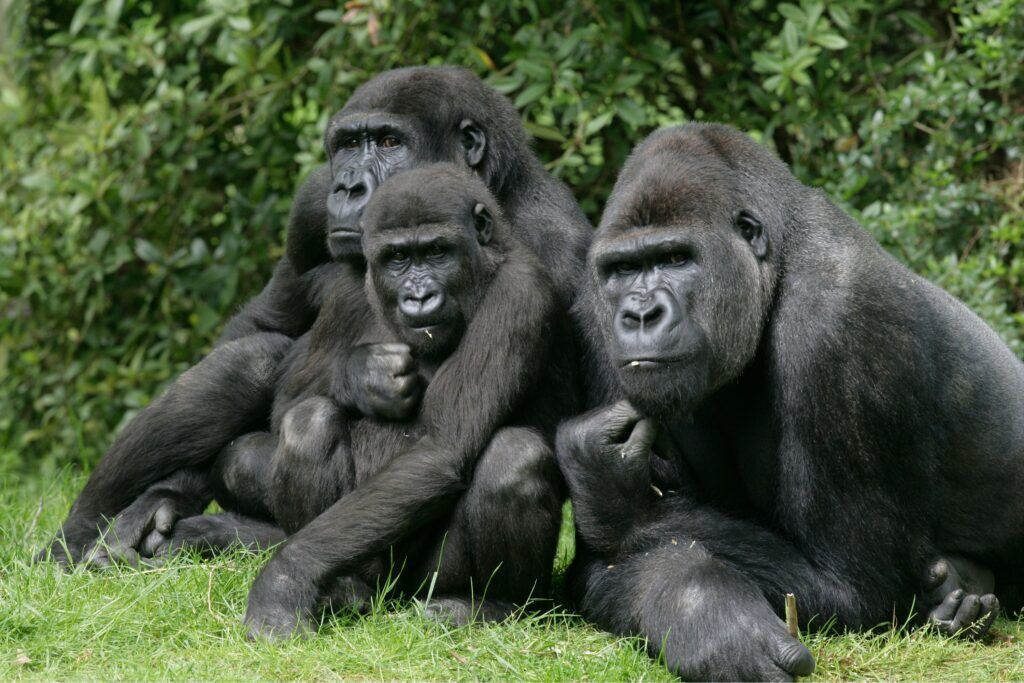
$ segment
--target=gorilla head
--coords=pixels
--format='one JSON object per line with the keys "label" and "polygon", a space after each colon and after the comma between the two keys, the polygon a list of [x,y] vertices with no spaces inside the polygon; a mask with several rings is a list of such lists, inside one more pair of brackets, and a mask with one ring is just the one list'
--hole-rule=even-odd
{"label": "gorilla head", "polygon": [[[629,399],[643,412],[656,417],[690,412],[715,390],[737,377],[755,355],[773,297],[780,262],[783,225],[782,202],[763,188],[766,181],[786,186],[795,182],[783,164],[749,140],[719,126],[694,124],[659,131],[634,150],[618,179],[593,244],[588,263],[593,285],[589,304],[609,358]],[[750,162],[740,169],[729,160],[748,157]],[[750,150],[723,149],[748,144]]]}
{"label": "gorilla head", "polygon": [[450,67],[412,67],[385,72],[359,87],[343,108],[329,121],[324,140],[330,176],[327,210],[328,247],[333,258],[360,254],[359,218],[377,187],[396,171],[447,160],[477,173],[502,201],[505,192],[524,172],[522,151],[529,147],[515,107],[468,70]]}
{"label": "gorilla head", "polygon": [[378,313],[400,340],[410,346],[416,357],[439,362],[455,349],[501,261],[505,250],[506,229],[495,201],[482,181],[451,164],[437,164],[399,174],[383,184],[367,207],[362,220],[362,246],[368,266],[368,287],[371,299]]}

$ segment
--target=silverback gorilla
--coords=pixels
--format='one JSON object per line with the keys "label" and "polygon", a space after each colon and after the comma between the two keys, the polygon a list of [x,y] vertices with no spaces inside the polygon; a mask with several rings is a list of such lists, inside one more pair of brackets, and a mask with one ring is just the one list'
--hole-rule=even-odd
{"label": "silverback gorilla", "polygon": [[[451,161],[475,172],[493,193],[514,235],[535,252],[554,279],[562,304],[567,306],[581,270],[591,230],[567,188],[548,174],[532,152],[514,106],[468,71],[449,67],[417,67],[385,72],[360,87],[329,124],[324,136],[328,163],[314,172],[297,193],[289,224],[286,253],[266,288],[229,322],[213,353],[183,375],[126,426],[91,475],[53,543],[43,552],[66,564],[90,559],[100,564],[108,560],[97,542],[112,517],[115,531],[109,535],[111,555],[131,558],[152,534],[166,537],[176,518],[201,512],[216,482],[190,468],[205,468],[231,441],[254,430],[266,430],[286,355],[293,353],[294,340],[310,329],[328,289],[338,290],[342,281],[358,283],[350,289],[354,309],[366,307],[362,282],[365,270],[357,230],[359,215],[380,183],[397,171],[439,161]],[[386,344],[340,349],[328,373],[331,386],[326,391],[341,406],[362,415],[390,418],[407,416],[410,405],[387,368],[408,361],[408,352]],[[476,378],[485,387],[518,380],[496,366],[493,374]],[[476,414],[469,414],[464,434],[480,432]],[[481,397],[479,419],[497,408]],[[463,444],[455,433],[452,447],[471,451],[472,437]],[[331,262],[328,239],[344,260]],[[147,492],[147,487],[173,474],[171,478]]]}
{"label": "silverback gorilla", "polygon": [[581,305],[627,400],[568,422],[558,430],[557,457],[570,489],[580,541],[569,581],[581,613],[617,633],[641,633],[674,671],[689,679],[781,679],[811,673],[813,658],[779,620],[786,592],[797,594],[803,626],[823,627],[833,616],[841,627],[871,627],[911,613],[913,601],[933,608],[931,619],[953,631],[973,623],[986,630],[1000,606],[1021,609],[1024,543],[1024,367],[985,324],[955,299],[901,265],[819,191],[803,186],[776,157],[730,127],[698,124],[657,131],[635,150],[619,177],[588,256],[589,278]]}
{"label": "silverback gorilla", "polygon": [[[273,439],[272,453],[247,447],[223,465],[223,482],[238,484],[249,506],[260,502],[291,535],[257,579],[251,591],[246,619],[252,635],[282,636],[314,627],[318,605],[356,606],[392,576],[403,593],[414,594],[437,571],[430,611],[463,624],[478,610],[484,618],[503,618],[518,604],[547,593],[561,518],[561,481],[550,446],[559,418],[573,409],[573,359],[568,321],[551,281],[535,256],[511,238],[496,204],[482,181],[448,163],[400,173],[379,187],[362,218],[362,244],[368,267],[366,283],[373,310],[354,326],[349,300],[327,300],[309,337],[308,353],[291,359],[311,373],[342,343],[407,345],[413,362],[397,370],[406,384],[426,384],[421,405],[410,420],[392,421],[350,415],[307,383],[297,398],[282,390],[277,400],[289,406]],[[194,523],[237,528],[236,538],[254,537],[240,516],[229,514],[180,520],[178,527],[188,528]],[[449,436],[469,420],[477,431],[472,451],[450,449]],[[477,378],[495,375],[494,362],[511,380],[484,390]],[[477,405],[484,391],[503,409],[480,415]],[[229,535],[213,527],[210,546]]]}

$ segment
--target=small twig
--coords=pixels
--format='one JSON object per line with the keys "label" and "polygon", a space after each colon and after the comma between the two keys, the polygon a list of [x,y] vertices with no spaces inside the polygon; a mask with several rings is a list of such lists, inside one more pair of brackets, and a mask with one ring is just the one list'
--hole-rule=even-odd
{"label": "small twig", "polygon": [[799,633],[798,624],[797,604],[795,595],[792,593],[785,594],[785,614],[787,627],[789,632],[792,637],[797,638]]}

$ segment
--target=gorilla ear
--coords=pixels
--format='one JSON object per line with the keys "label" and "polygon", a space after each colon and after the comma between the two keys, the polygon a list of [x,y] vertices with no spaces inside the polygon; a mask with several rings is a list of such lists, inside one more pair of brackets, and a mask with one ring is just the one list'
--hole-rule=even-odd
{"label": "gorilla ear", "polygon": [[743,209],[738,215],[736,221],[736,226],[744,240],[750,244],[755,256],[761,261],[766,257],[768,249],[768,241],[763,229],[761,222],[752,214]]}
{"label": "gorilla ear", "polygon": [[461,145],[462,145],[466,161],[469,166],[474,169],[480,165],[484,157],[487,141],[484,133],[472,120],[466,119],[460,123],[459,129]]}
{"label": "gorilla ear", "polygon": [[474,225],[477,235],[477,240],[480,245],[486,245],[491,241],[492,235],[492,217],[490,212],[483,203],[477,203],[474,208],[473,212],[474,216]]}

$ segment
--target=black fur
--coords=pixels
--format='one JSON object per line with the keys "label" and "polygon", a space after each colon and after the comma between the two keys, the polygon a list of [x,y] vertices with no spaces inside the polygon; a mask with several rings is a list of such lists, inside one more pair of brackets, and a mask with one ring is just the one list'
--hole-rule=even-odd
{"label": "black fur", "polygon": [[780,160],[731,127],[689,125],[656,132],[635,150],[618,179],[590,252],[584,310],[607,377],[617,379],[627,401],[571,421],[560,429],[557,452],[575,506],[580,549],[571,580],[582,613],[618,633],[643,633],[672,669],[691,679],[787,678],[813,669],[811,654],[787,634],[780,618],[785,592],[796,593],[803,626],[871,627],[937,604],[931,618],[941,625],[990,624],[998,605],[989,581],[974,581],[991,567],[1001,602],[1019,609],[1024,541],[1024,368],[992,330],[956,300],[899,264],[821,192],[801,185]]}
{"label": "black fur", "polygon": [[[333,318],[338,311],[349,321],[352,307],[324,308],[310,336],[308,356],[291,359],[309,375],[330,358],[318,345],[409,344],[414,364],[394,366],[393,373],[426,385],[420,410],[408,421],[387,421],[346,413],[314,384],[301,382],[279,393],[281,421],[270,458],[243,448],[224,469],[221,480],[239,487],[245,499],[265,495],[269,515],[293,534],[253,585],[246,620],[253,635],[283,636],[313,626],[316,612],[339,577],[373,587],[392,569],[386,560],[390,546],[402,572],[398,588],[413,594],[435,569],[441,568],[434,589],[449,607],[487,599],[498,605],[522,604],[547,592],[560,522],[561,484],[550,445],[558,419],[573,410],[576,396],[568,321],[540,261],[511,237],[497,205],[480,181],[448,164],[400,173],[381,187],[365,212],[363,241],[368,260],[367,284],[373,306],[359,326],[339,326]],[[395,314],[402,304],[394,294],[411,278],[421,283],[432,277],[453,315],[432,318],[430,327],[409,328],[410,320]],[[193,534],[187,518],[172,536],[171,544],[215,546],[224,535],[222,525]],[[236,517],[224,522],[237,525],[242,539],[259,535]],[[488,216],[486,239],[473,219]],[[434,253],[426,242],[445,245],[445,253]],[[412,255],[395,262],[393,253],[400,249]],[[501,376],[502,381],[480,383],[480,378]],[[551,387],[551,377],[565,383]]]}
{"label": "black fur", "polygon": [[[247,432],[268,429],[277,385],[296,378],[282,378],[282,359],[305,352],[292,341],[309,331],[326,296],[333,296],[332,307],[352,307],[351,319],[359,319],[366,304],[362,284],[365,265],[357,252],[342,262],[331,262],[328,237],[333,227],[357,217],[360,209],[342,196],[344,179],[370,166],[347,167],[336,155],[331,136],[343,120],[397,115],[406,125],[398,132],[405,136],[400,165],[389,166],[372,154],[369,158],[377,185],[391,172],[445,159],[472,168],[493,191],[513,233],[538,255],[554,281],[563,305],[568,306],[583,264],[591,229],[565,186],[547,174],[530,149],[516,110],[508,101],[466,70],[447,67],[419,67],[385,72],[359,88],[324,134],[331,162],[316,170],[298,191],[290,219],[286,251],[269,284],[228,323],[215,351],[185,374],[126,426],[89,478],[54,542],[40,554],[67,564],[89,557],[109,518],[115,519],[111,535],[115,553],[135,552],[151,530],[158,506],[140,504],[139,496],[153,483],[185,468],[208,468],[219,452]],[[330,370],[320,372],[331,377],[330,395],[348,409],[390,417],[404,408],[387,396],[377,401],[365,391],[375,380],[367,366],[375,361],[369,352],[334,345],[337,354]],[[174,490],[172,498],[192,497],[185,509],[200,505],[211,486],[199,486],[194,475],[173,480],[190,490]]]}

